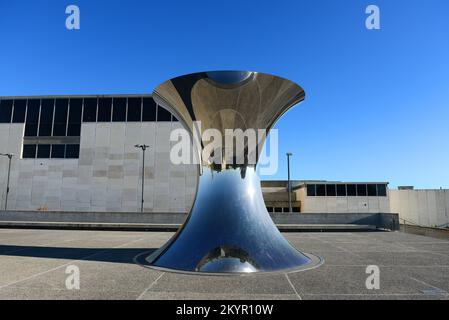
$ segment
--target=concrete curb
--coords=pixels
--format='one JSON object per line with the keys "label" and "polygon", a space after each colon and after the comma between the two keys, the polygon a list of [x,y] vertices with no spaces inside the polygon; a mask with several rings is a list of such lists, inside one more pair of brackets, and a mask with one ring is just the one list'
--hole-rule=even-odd
{"label": "concrete curb", "polygon": [[[104,223],[82,222],[45,222],[23,221],[0,221],[0,228],[46,229],[69,230],[100,230],[123,231],[161,231],[176,232],[181,226],[181,224],[165,224],[161,223],[157,224],[139,223]],[[278,229],[283,232],[313,231],[317,232],[332,231],[349,231],[353,232],[358,231],[376,231],[377,227],[373,225],[339,224],[277,224]]]}

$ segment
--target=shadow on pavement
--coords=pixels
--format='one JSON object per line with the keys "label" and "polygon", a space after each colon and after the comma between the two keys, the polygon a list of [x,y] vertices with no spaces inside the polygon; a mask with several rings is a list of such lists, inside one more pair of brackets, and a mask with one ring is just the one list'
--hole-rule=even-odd
{"label": "shadow on pavement", "polygon": [[78,260],[118,263],[135,264],[134,258],[138,255],[145,253],[149,255],[157,249],[153,248],[83,248],[61,247],[50,247],[28,246],[6,245],[0,245],[0,256],[26,257],[33,258],[61,259]]}

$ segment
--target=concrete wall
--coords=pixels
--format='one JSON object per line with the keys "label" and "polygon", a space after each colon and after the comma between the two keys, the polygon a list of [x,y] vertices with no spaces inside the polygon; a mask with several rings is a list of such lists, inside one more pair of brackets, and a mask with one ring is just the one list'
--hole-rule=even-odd
{"label": "concrete wall", "polygon": [[[188,216],[184,213],[152,213],[144,214],[132,212],[113,212],[109,213],[87,212],[31,212],[7,211],[0,215],[0,222],[56,222],[67,222],[74,223],[78,222],[89,223],[118,223],[127,224],[131,223],[156,224],[182,224]],[[331,214],[323,213],[305,214],[271,213],[271,217],[276,224],[280,225],[303,224],[311,225],[336,224],[343,224],[370,225],[385,229],[396,230],[399,228],[398,218],[397,214],[379,213],[363,213]]]}
{"label": "concrete wall", "polygon": [[[262,191],[265,204],[269,212],[273,212],[274,208],[286,209],[288,210],[283,212],[288,212],[289,205],[288,200],[288,193],[285,187],[263,187],[264,183],[262,181]],[[292,192],[291,200],[292,202],[292,206],[293,210],[300,210],[301,203],[297,199],[297,194],[294,192]],[[293,211],[296,212],[298,211]]]}
{"label": "concrete wall", "polygon": [[366,213],[389,212],[396,212],[394,211],[390,211],[390,203],[388,189],[387,192],[387,197],[342,197],[334,196],[336,197],[323,197],[317,196],[311,197],[307,196],[305,187],[295,190],[297,198],[301,203],[301,212],[306,213]]}
{"label": "concrete wall", "polygon": [[[135,144],[146,144],[151,147],[146,151],[145,174],[145,212],[187,212],[190,208],[195,196],[197,180],[197,165],[172,165],[169,159],[170,145],[169,137],[172,129],[181,126],[176,122],[126,122],[121,123],[82,123],[81,134],[80,159],[20,159],[24,128],[24,124],[0,124],[0,152],[15,153],[12,164],[8,210],[47,210],[116,212],[135,211],[140,209],[142,150],[134,148]],[[4,207],[6,190],[7,158],[0,156],[0,191],[1,207]]]}
{"label": "concrete wall", "polygon": [[443,227],[449,225],[449,190],[390,190],[390,204],[392,212],[398,212],[402,223],[404,218],[408,224],[415,224],[428,227]]}
{"label": "concrete wall", "polygon": [[333,213],[303,213],[299,214],[291,213],[293,214],[283,213],[270,213],[271,217],[276,224],[328,224],[332,225],[341,224],[369,225],[373,225],[379,228],[393,230],[399,230],[399,218],[397,214],[391,213],[341,213],[337,214]]}

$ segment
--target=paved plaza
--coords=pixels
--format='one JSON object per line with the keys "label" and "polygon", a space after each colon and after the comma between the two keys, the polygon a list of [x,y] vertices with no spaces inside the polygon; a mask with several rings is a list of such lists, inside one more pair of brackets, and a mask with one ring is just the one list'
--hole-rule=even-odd
{"label": "paved plaza", "polygon": [[[296,273],[250,276],[201,276],[163,272],[151,269],[141,264],[142,258],[164,244],[174,234],[162,232],[65,231],[48,230],[0,229],[0,299],[299,299],[449,299],[449,241],[397,232],[323,233],[284,233],[285,237],[299,250],[321,256],[325,261],[323,265],[315,269]],[[380,270],[380,290],[368,290],[365,283],[368,276],[365,269],[370,265],[377,265]],[[80,290],[67,290],[66,283],[70,266],[78,266],[80,273]]]}

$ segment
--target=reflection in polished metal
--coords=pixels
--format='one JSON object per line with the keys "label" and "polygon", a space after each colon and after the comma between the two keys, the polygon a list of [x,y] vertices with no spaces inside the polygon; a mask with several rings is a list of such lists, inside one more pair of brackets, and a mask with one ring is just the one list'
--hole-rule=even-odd
{"label": "reflection in polished metal", "polygon": [[[225,158],[226,150],[222,151],[222,160],[218,163],[201,158],[201,150],[197,150],[197,155],[201,161],[201,172],[195,202],[185,223],[170,241],[146,259],[152,266],[183,271],[211,273],[242,273],[267,272],[302,268],[312,262],[311,258],[292,247],[277,229],[266,209],[261,190],[260,182],[255,170],[255,166],[247,163],[237,165]],[[165,82],[155,89],[153,96],[157,103],[174,113],[187,129],[194,130],[218,129],[224,138],[226,129],[263,129],[268,131],[279,117],[291,107],[304,99],[304,92],[302,88],[289,80],[262,73],[235,71],[215,71],[182,76]],[[194,121],[201,121],[202,129],[193,128]],[[258,156],[264,141],[258,141],[256,152]],[[249,146],[245,145],[245,153],[251,152]]]}

